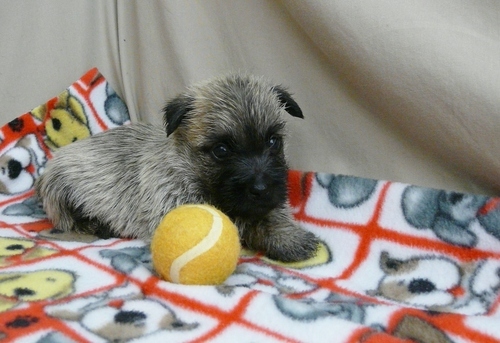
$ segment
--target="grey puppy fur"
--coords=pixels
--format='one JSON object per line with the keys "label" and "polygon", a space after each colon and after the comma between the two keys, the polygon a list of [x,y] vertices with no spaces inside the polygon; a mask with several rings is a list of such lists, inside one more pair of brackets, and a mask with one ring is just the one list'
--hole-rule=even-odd
{"label": "grey puppy fur", "polygon": [[149,242],[157,226],[166,213],[180,205],[190,203],[208,203],[225,212],[237,225],[243,246],[266,253],[269,258],[285,261],[297,261],[312,257],[319,241],[313,234],[300,228],[294,221],[288,202],[287,187],[287,165],[284,154],[285,122],[283,117],[288,114],[302,119],[302,110],[282,86],[274,86],[261,78],[248,75],[233,74],[196,84],[169,102],[164,109],[165,128],[138,123],[113,129],[70,144],[58,150],[35,185],[36,192],[55,228],[64,231],[74,230],[104,237],[114,236],[138,238]]}

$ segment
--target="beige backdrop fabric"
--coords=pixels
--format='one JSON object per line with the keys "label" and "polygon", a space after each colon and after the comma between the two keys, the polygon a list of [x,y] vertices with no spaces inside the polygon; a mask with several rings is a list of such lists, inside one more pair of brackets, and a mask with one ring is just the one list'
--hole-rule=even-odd
{"label": "beige backdrop fabric", "polygon": [[289,87],[305,114],[306,121],[290,118],[290,141],[288,152],[291,168],[346,174],[404,182],[431,187],[495,194],[500,194],[500,139],[500,1],[422,0],[418,1],[352,0],[306,1],[302,0],[260,1],[112,1],[46,0],[42,1],[0,1],[0,120],[4,123],[55,96],[89,69],[96,65],[128,105],[134,119],[160,123],[160,110],[166,101],[191,83],[223,73],[239,70],[264,75]]}

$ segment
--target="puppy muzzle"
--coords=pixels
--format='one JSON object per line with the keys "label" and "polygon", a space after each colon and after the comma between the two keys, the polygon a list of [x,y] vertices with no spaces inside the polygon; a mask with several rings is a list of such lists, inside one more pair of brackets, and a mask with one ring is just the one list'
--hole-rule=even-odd
{"label": "puppy muzzle", "polygon": [[258,173],[252,183],[251,181],[247,190],[250,195],[257,199],[263,198],[269,195],[270,189],[269,181],[265,179],[268,179],[263,175]]}
{"label": "puppy muzzle", "polygon": [[284,202],[286,198],[286,168],[281,162],[265,156],[261,156],[250,159],[246,164],[246,170],[242,173],[240,173],[243,191],[240,195],[241,207],[250,216],[259,216],[264,215]]}

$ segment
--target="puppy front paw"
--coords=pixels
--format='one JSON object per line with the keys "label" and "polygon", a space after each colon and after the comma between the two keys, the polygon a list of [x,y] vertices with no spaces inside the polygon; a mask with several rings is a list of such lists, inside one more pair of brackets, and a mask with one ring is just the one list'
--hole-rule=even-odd
{"label": "puppy front paw", "polygon": [[271,212],[265,219],[257,223],[251,223],[243,221],[237,223],[241,235],[242,243],[250,249],[263,252],[268,258],[283,262],[297,262],[306,260],[313,257],[319,248],[320,241],[314,234],[301,228],[294,220],[290,210],[287,206]]}
{"label": "puppy front paw", "polygon": [[296,262],[306,260],[314,256],[320,243],[317,237],[312,233],[304,230],[296,226],[290,229],[281,230],[269,236],[269,240],[266,247],[265,252],[266,256],[271,259],[283,262]]}

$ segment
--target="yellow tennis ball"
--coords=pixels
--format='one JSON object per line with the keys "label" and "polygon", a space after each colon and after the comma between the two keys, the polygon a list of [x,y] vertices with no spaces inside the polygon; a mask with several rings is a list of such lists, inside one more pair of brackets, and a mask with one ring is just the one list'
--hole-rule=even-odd
{"label": "yellow tennis ball", "polygon": [[212,285],[221,284],[234,272],[239,258],[241,248],[237,228],[225,214],[210,205],[183,205],[171,211],[166,215],[158,226],[152,238],[151,248],[153,267],[162,279],[179,284]]}

